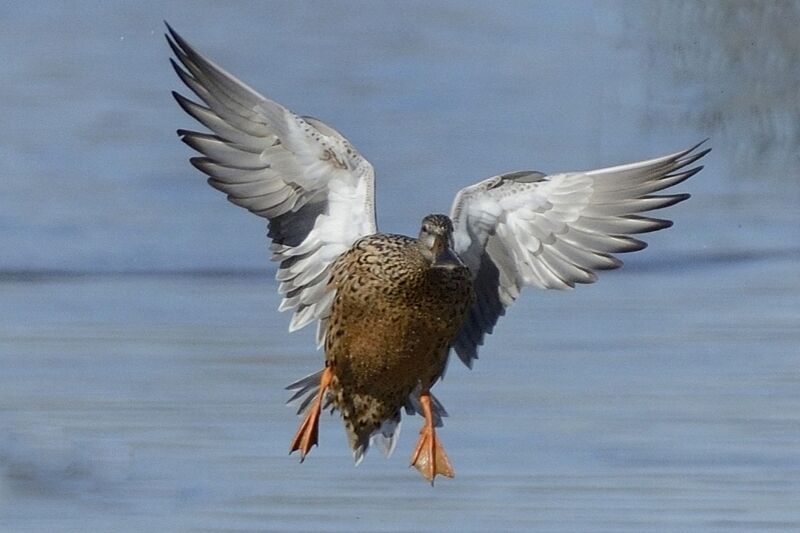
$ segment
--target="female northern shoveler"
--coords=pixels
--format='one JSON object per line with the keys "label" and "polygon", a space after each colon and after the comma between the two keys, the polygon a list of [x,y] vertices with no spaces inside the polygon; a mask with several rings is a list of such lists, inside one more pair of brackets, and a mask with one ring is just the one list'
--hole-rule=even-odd
{"label": "female northern shoveler", "polygon": [[703,167],[686,168],[710,151],[693,148],[656,159],[592,171],[553,174],[525,171],[495,176],[459,191],[450,214],[425,216],[418,239],[376,232],[373,168],[341,134],[315,118],[299,116],[248,87],[188,45],[169,27],[168,41],[182,67],[171,61],[178,75],[205,105],[173,93],[182,108],[214,133],[208,134],[178,130],[183,141],[204,156],[190,159],[193,165],[209,176],[209,184],[227,194],[229,200],[268,220],[273,259],[280,263],[277,276],[284,299],[279,309],[294,309],[290,332],[318,320],[317,340],[325,346],[325,368],[289,386],[306,416],[290,446],[303,459],[317,440],[319,413],[329,402],[342,414],[356,462],[360,461],[372,440],[389,456],[394,446],[402,408],[426,418],[411,462],[431,483],[436,475],[453,476],[453,470],[434,432],[447,412],[429,391],[443,373],[451,348],[469,368],[477,357],[477,348],[524,286],[564,289],[596,281],[595,270],[617,268],[623,263],[610,254],[643,249],[646,243],[629,236],[669,227],[672,222],[642,216],[637,213],[670,206],[689,197],[685,194],[653,195],[692,176]]}

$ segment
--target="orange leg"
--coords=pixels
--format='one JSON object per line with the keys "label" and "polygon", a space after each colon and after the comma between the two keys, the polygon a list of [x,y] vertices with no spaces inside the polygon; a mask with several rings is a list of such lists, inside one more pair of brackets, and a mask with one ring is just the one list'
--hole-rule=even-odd
{"label": "orange leg", "polygon": [[329,365],[324,370],[320,379],[320,386],[316,397],[309,409],[304,420],[300,426],[292,441],[290,449],[290,454],[298,450],[300,451],[300,462],[303,462],[312,447],[318,443],[318,428],[319,418],[325,393],[330,383],[333,376],[332,370]]}
{"label": "orange leg", "polygon": [[425,419],[424,425],[420,431],[420,437],[411,458],[411,464],[433,485],[435,476],[440,475],[452,478],[454,475],[454,471],[444,450],[436,436],[433,421],[430,394],[428,390],[421,392],[420,401]]}

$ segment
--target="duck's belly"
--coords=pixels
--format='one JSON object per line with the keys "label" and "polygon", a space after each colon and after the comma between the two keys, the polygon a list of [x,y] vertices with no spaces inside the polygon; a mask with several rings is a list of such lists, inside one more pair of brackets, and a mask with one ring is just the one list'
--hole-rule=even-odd
{"label": "duck's belly", "polygon": [[[472,301],[471,279],[466,269],[431,270],[410,279],[370,280],[366,276],[338,288],[326,336],[326,358],[336,378],[332,388],[340,408],[361,410],[369,407],[376,419],[389,417],[403,404],[410,393],[418,386],[427,390],[443,372],[449,345],[461,326]],[[380,290],[362,290],[371,282],[380,284]]]}

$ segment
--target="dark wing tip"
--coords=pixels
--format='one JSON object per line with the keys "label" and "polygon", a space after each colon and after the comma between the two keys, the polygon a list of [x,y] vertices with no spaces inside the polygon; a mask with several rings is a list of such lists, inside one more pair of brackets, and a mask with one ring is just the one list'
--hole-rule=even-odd
{"label": "dark wing tip", "polygon": [[164,23],[167,29],[167,33],[163,34],[168,44],[174,53],[178,54],[180,36],[177,33],[169,24],[165,19]]}
{"label": "dark wing tip", "polygon": [[712,151],[712,148],[710,147],[698,152],[697,157],[698,159],[704,156]]}
{"label": "dark wing tip", "polygon": [[709,148],[699,152],[695,154],[688,154],[683,158],[678,160],[679,166],[678,168],[682,168],[687,166],[697,161],[703,157],[712,150]]}
{"label": "dark wing tip", "polygon": [[[186,82],[186,78],[190,78],[191,76],[187,71],[172,58],[168,58],[172,67],[177,75],[187,86],[190,85]],[[181,57],[176,51],[176,56],[180,58]]]}
{"label": "dark wing tip", "polygon": [[164,22],[168,32],[165,36],[168,41],[173,41],[183,48],[185,44],[184,40],[165,19]]}
{"label": "dark wing tip", "polygon": [[[687,154],[694,151],[695,150],[707,142],[710,141],[710,137],[706,137],[706,138],[697,143],[693,146],[684,152]],[[703,155],[708,152],[712,150],[711,149],[710,147],[703,151]]]}
{"label": "dark wing tip", "polygon": [[635,252],[643,250],[648,247],[648,243],[642,240],[634,238],[629,236],[624,235],[620,235],[616,237],[621,237],[628,241],[626,246],[621,249],[618,253],[624,253]]}
{"label": "dark wing tip", "polygon": [[688,193],[682,193],[678,194],[672,195],[672,202],[665,206],[663,207],[669,207],[675,205],[688,199],[692,196]]}
{"label": "dark wing tip", "polygon": [[220,141],[221,139],[216,135],[198,132],[178,128],[177,133],[182,141],[196,151],[202,154],[205,154],[203,143],[206,141]]}
{"label": "dark wing tip", "polygon": [[165,21],[169,33],[164,35],[168,43],[168,44],[175,55],[182,63],[186,63],[187,59],[191,61],[196,61],[198,54],[190,44],[182,37]]}
{"label": "dark wing tip", "polygon": [[192,106],[197,106],[199,105],[189,99],[178,92],[173,90],[171,93],[173,97],[176,101],[181,109],[193,118],[197,119],[196,112],[197,111],[193,112]]}
{"label": "dark wing tip", "polygon": [[[684,171],[684,175],[677,181],[670,183],[669,187],[673,187],[685,181],[701,171],[704,167],[703,165],[699,165],[699,166],[692,168],[688,170]],[[668,176],[675,176],[675,174],[671,174]]]}
{"label": "dark wing tip", "polygon": [[185,106],[188,105],[185,103],[189,100],[181,94],[174,90],[173,91],[172,89],[171,94],[176,101],[182,109],[188,113],[188,112]]}
{"label": "dark wing tip", "polygon": [[195,168],[200,171],[210,176],[212,175],[207,166],[205,165],[211,160],[204,156],[194,156],[189,159],[190,164]]}
{"label": "dark wing tip", "polygon": [[677,194],[661,195],[650,195],[641,197],[640,200],[652,200],[654,203],[639,210],[641,211],[650,211],[664,209],[673,206],[690,198],[692,196],[688,193],[675,193]]}
{"label": "dark wing tip", "polygon": [[647,220],[651,225],[640,230],[632,233],[637,233],[637,234],[654,232],[660,230],[669,228],[673,226],[673,221],[666,219],[655,218],[649,217],[640,217],[643,219]]}

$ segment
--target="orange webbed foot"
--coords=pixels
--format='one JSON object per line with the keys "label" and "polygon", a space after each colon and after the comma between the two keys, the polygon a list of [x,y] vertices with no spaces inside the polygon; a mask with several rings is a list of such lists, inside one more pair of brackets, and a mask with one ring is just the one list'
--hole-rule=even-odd
{"label": "orange webbed foot", "polygon": [[313,405],[311,409],[307,414],[295,435],[292,441],[289,454],[295,451],[300,451],[300,462],[304,461],[305,457],[309,452],[313,446],[318,444],[318,427],[320,410]]}
{"label": "orange webbed foot", "polygon": [[420,432],[420,436],[411,458],[411,463],[433,486],[436,475],[454,478],[454,471],[444,450],[438,439],[434,428],[430,397],[429,393],[425,391],[420,396],[420,401],[425,418],[425,422]]}
{"label": "orange webbed foot", "polygon": [[318,431],[319,419],[322,406],[322,402],[332,377],[332,371],[330,367],[326,367],[320,379],[320,386],[316,397],[294,437],[290,447],[290,454],[296,451],[300,451],[300,462],[304,461],[305,457],[310,451],[313,446],[318,444]]}

